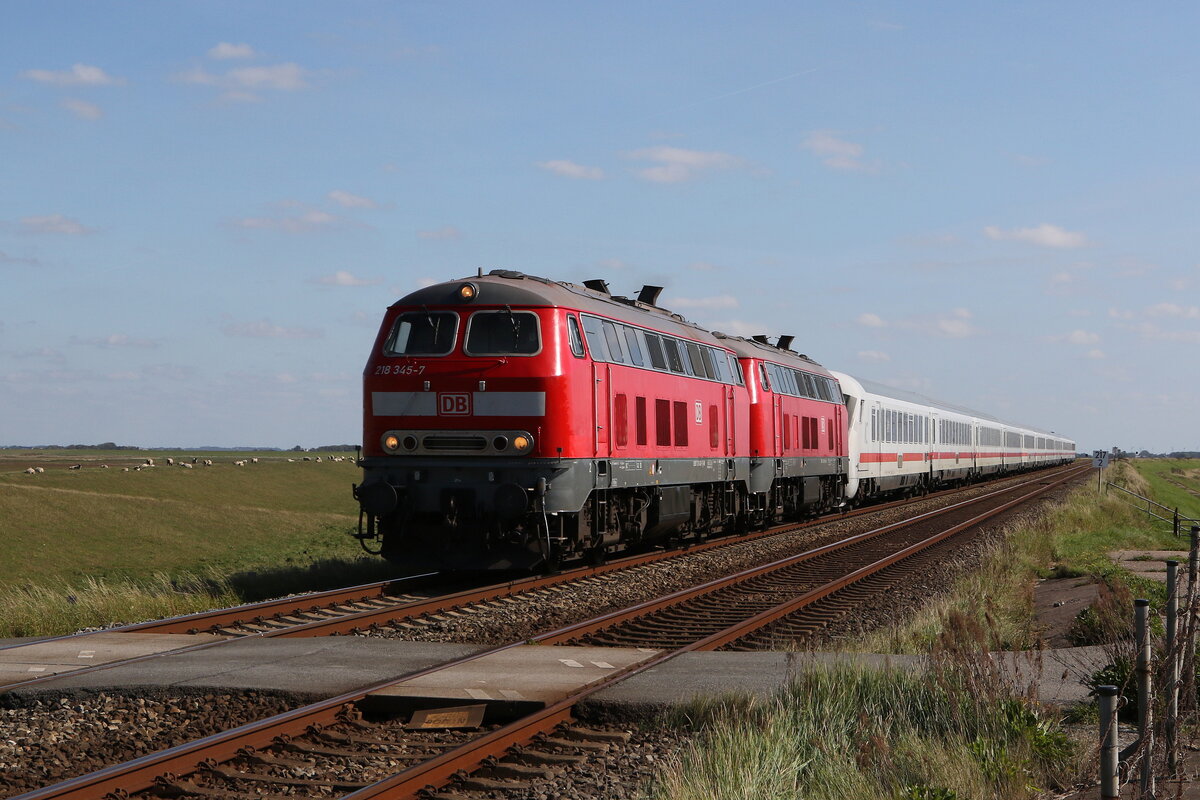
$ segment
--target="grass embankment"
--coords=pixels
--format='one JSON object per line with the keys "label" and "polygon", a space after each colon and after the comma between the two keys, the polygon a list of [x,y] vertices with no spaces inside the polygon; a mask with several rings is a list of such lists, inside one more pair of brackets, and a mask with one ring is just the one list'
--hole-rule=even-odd
{"label": "grass embankment", "polygon": [[696,703],[678,714],[673,722],[702,733],[667,772],[661,773],[648,793],[652,800],[755,800],[762,798],[921,800],[1036,796],[1037,787],[1060,787],[1074,777],[1074,744],[1033,705],[994,693],[998,682],[984,680],[987,676],[946,665],[930,676],[850,666],[805,670],[777,697],[766,702],[740,697]]}
{"label": "grass embankment", "polygon": [[[1161,596],[1162,590],[1116,567],[1107,553],[1117,549],[1186,549],[1186,540],[1175,540],[1169,527],[1132,508],[1115,491],[1099,497],[1094,482],[1076,489],[1061,505],[1012,525],[980,571],[967,577],[911,621],[859,640],[858,651],[933,654],[931,676],[853,666],[803,671],[781,695],[765,703],[735,697],[698,703],[677,723],[698,734],[681,758],[659,775],[650,795],[656,800],[780,798],[904,798],[908,800],[959,800],[996,797],[1032,798],[1061,787],[1076,775],[1083,752],[1072,746],[1054,713],[1008,694],[984,652],[997,649],[1021,649],[1037,646],[1032,587],[1038,578],[1058,576],[1097,580],[1130,598],[1131,585],[1139,596]],[[1119,462],[1106,477],[1146,496],[1152,488],[1131,464]],[[1193,462],[1194,478],[1200,483],[1200,464]]]}
{"label": "grass embankment", "polygon": [[[357,524],[357,510],[349,489],[361,474],[351,461],[293,461],[281,453],[259,454],[260,463],[237,467],[233,462],[252,455],[238,453],[68,453],[0,459],[0,594],[0,637],[66,633],[84,627],[160,617],[330,585],[385,578],[386,563],[365,556],[348,534]],[[166,456],[213,458],[213,467],[164,467]],[[148,454],[161,466],[126,473],[120,468],[140,463]],[[42,464],[45,473],[26,476],[23,468]],[[84,469],[68,470],[68,463],[83,463]]]}

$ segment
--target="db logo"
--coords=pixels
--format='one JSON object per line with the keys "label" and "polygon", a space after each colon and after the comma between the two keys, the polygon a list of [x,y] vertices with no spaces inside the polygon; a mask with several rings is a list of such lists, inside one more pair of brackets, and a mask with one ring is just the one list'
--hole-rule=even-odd
{"label": "db logo", "polygon": [[466,393],[438,393],[438,414],[444,416],[468,416],[472,415],[471,402],[471,395]]}

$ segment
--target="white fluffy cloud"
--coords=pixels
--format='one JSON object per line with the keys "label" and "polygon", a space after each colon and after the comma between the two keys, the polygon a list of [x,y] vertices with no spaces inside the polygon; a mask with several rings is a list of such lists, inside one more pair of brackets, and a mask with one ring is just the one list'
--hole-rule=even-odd
{"label": "white fluffy cloud", "polygon": [[460,230],[453,226],[446,226],[439,229],[418,231],[418,237],[427,240],[456,240],[461,238],[462,234]]}
{"label": "white fluffy cloud", "polygon": [[868,172],[877,171],[878,166],[866,163],[862,159],[864,149],[862,145],[840,138],[833,131],[819,130],[811,133],[801,145],[816,156],[828,167],[834,170]]}
{"label": "white fluffy cloud", "polygon": [[574,179],[599,180],[604,178],[604,171],[598,167],[590,167],[566,160],[552,160],[543,162],[538,162],[537,166],[560,176]]}
{"label": "white fluffy cloud", "polygon": [[700,151],[667,146],[658,146],[629,152],[625,156],[631,159],[658,162],[656,166],[643,168],[635,170],[635,174],[648,181],[660,183],[674,183],[686,181],[704,171],[735,168],[744,165],[742,158],[725,153]]}
{"label": "white fluffy cloud", "polygon": [[108,75],[102,68],[94,66],[77,63],[70,70],[58,71],[35,69],[22,72],[21,77],[38,82],[59,86],[107,86],[122,85],[126,82],[124,79]]}
{"label": "white fluffy cloud", "polygon": [[349,287],[354,287],[374,285],[382,283],[382,279],[372,279],[360,278],[345,270],[338,270],[333,275],[325,276],[317,279],[318,283],[326,285]]}
{"label": "white fluffy cloud", "polygon": [[1196,319],[1200,318],[1200,307],[1194,306],[1180,306],[1178,304],[1167,302],[1157,304],[1146,309],[1146,315],[1150,317],[1169,317],[1191,319]]}
{"label": "white fluffy cloud", "polygon": [[312,209],[296,215],[277,217],[248,217],[234,220],[232,224],[237,227],[254,230],[273,230],[291,234],[304,233],[328,229],[338,224],[341,220],[336,216],[324,211],[316,209]]}
{"label": "white fluffy cloud", "polygon": [[220,60],[248,59],[253,58],[257,55],[251,46],[245,43],[237,44],[221,42],[209,50],[207,54],[211,59]]}
{"label": "white fluffy cloud", "polygon": [[860,325],[867,327],[878,328],[886,327],[888,323],[879,316],[873,313],[863,313],[858,316],[857,321]]}
{"label": "white fluffy cloud", "polygon": [[890,361],[890,357],[886,352],[874,350],[866,350],[862,351],[858,351],[857,356],[860,361],[871,363],[878,363]]}
{"label": "white fluffy cloud", "polygon": [[328,198],[333,202],[340,206],[350,208],[364,208],[373,209],[379,207],[376,202],[366,197],[355,195],[349,192],[342,190],[333,190],[328,194]]}
{"label": "white fluffy cloud", "polygon": [[1099,334],[1081,329],[1077,329],[1068,333],[1060,335],[1047,337],[1049,341],[1064,342],[1071,344],[1082,345],[1093,345],[1099,343],[1101,339]]}
{"label": "white fluffy cloud", "polygon": [[211,73],[200,67],[172,76],[178,82],[194,85],[211,86],[222,90],[221,99],[234,102],[256,102],[261,100],[260,91],[300,91],[311,87],[312,72],[293,62],[272,65],[243,67],[228,70],[222,75]]}
{"label": "white fluffy cloud", "polygon": [[67,98],[62,101],[61,106],[70,111],[78,117],[82,119],[95,120],[102,118],[104,114],[103,110],[97,105],[75,98]]}
{"label": "white fluffy cloud", "polygon": [[56,234],[78,236],[95,232],[94,230],[85,226],[77,220],[58,214],[52,215],[24,217],[20,221],[23,232],[35,234]]}
{"label": "white fluffy cloud", "polygon": [[133,347],[134,348],[156,348],[159,343],[155,340],[131,337],[123,333],[115,333],[96,337],[84,337],[72,336],[70,340],[72,344],[96,347],[106,349]]}
{"label": "white fluffy cloud", "polygon": [[1083,247],[1088,244],[1086,236],[1082,233],[1068,231],[1058,226],[1046,223],[1034,227],[1005,230],[995,226],[988,226],[984,228],[985,235],[992,240],[1004,240],[1019,241],[1045,247],[1063,249]]}

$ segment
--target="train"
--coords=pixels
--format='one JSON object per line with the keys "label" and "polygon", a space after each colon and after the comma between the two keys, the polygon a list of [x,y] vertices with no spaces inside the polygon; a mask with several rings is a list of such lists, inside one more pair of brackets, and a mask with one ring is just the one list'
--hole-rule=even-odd
{"label": "train", "polygon": [[832,370],[793,348],[794,336],[744,338],[707,330],[658,304],[662,287],[644,286],[635,298],[612,294],[606,281],[560,282],[507,269],[426,286],[398,300],[385,313],[364,371],[362,481],[352,488],[361,513],[355,535],[366,550],[412,570],[539,570],[574,562],[599,563],[616,553],[677,545],[847,508],[875,500],[1073,461],[1075,442],[1057,433],[1027,427]]}

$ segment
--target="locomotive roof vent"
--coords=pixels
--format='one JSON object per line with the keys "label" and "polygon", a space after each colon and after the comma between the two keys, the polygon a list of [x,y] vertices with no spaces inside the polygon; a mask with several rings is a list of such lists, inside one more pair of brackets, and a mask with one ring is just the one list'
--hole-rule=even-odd
{"label": "locomotive roof vent", "polygon": [[781,335],[777,341],[776,347],[781,350],[790,350],[795,337],[792,335]]}
{"label": "locomotive roof vent", "polygon": [[644,303],[652,306],[656,305],[658,298],[665,287],[650,285],[644,285],[640,291],[637,298],[638,302]]}
{"label": "locomotive roof vent", "polygon": [[493,270],[487,274],[489,275],[493,275],[499,278],[510,278],[515,280],[526,277],[526,273],[522,272],[518,272],[515,270]]}
{"label": "locomotive roof vent", "polygon": [[607,282],[601,279],[592,279],[584,281],[584,286],[594,291],[611,296]]}
{"label": "locomotive roof vent", "polygon": [[760,334],[758,335],[753,335],[752,340],[761,344],[769,345],[768,336]]}

